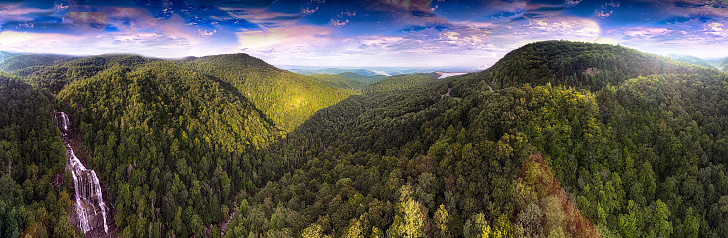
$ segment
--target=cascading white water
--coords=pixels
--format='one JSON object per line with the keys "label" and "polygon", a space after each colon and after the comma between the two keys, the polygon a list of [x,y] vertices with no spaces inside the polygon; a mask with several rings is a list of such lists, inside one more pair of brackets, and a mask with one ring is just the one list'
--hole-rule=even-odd
{"label": "cascading white water", "polygon": [[68,160],[66,169],[71,171],[74,183],[76,206],[75,212],[78,217],[78,227],[85,233],[101,224],[92,224],[97,216],[101,213],[103,221],[104,232],[108,234],[108,227],[106,217],[106,206],[103,200],[102,192],[99,180],[94,170],[87,169],[81,162],[75,154],[72,147],[68,144],[66,136],[69,132],[68,128],[69,124],[69,120],[67,116],[64,112],[59,112],[56,118],[59,128],[63,134],[66,147],[66,153]]}

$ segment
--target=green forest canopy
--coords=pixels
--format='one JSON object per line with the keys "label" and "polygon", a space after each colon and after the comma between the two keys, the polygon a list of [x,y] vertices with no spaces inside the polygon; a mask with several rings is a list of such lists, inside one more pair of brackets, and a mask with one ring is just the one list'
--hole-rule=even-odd
{"label": "green forest canopy", "polygon": [[[618,46],[560,41],[534,42],[511,52],[488,70],[439,80],[426,74],[391,77],[365,87],[362,95],[343,89],[333,94],[317,90],[333,85],[278,69],[247,55],[225,55],[172,61],[118,56],[88,64],[87,77],[42,77],[41,70],[77,72],[70,62],[15,71],[22,77],[5,76],[39,96],[20,105],[40,100],[41,107],[28,105],[26,111],[56,109],[68,112],[87,150],[92,151],[89,164],[112,191],[116,222],[121,236],[218,236],[224,227],[224,236],[382,237],[472,237],[486,234],[496,237],[525,236],[593,237],[597,231],[601,237],[728,237],[728,178],[725,173],[728,154],[728,74]],[[51,200],[35,196],[19,201],[3,198],[2,203],[24,204],[28,215],[14,215],[15,227],[27,227],[38,218],[38,201],[62,201],[62,191]],[[296,94],[319,106],[304,106],[305,112],[295,113],[284,110]],[[1,180],[26,183],[30,175],[25,169]],[[51,163],[38,173],[51,175],[60,168]],[[69,227],[62,222],[42,222],[43,227]],[[18,185],[0,194],[18,194]],[[294,126],[279,123],[284,120],[301,122]],[[105,62],[124,62],[123,58],[135,59],[131,64]],[[59,132],[49,136],[58,143]],[[52,127],[50,115],[44,125]]]}

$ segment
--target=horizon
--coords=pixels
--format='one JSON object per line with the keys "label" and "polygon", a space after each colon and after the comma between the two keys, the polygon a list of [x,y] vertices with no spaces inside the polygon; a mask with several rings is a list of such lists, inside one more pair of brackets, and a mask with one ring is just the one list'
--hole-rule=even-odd
{"label": "horizon", "polygon": [[232,1],[221,3],[199,0],[151,2],[145,4],[121,0],[109,2],[89,2],[81,3],[62,1],[0,3],[0,51],[67,55],[134,54],[159,58],[201,57],[210,55],[244,53],[261,59],[273,65],[295,65],[317,67],[369,67],[430,68],[491,66],[509,52],[528,43],[547,40],[566,40],[580,42],[616,44],[648,53],[689,55],[708,60],[728,57],[728,53],[714,49],[728,45],[728,0],[714,1],[596,1],[588,0],[490,1],[465,3],[441,0],[340,2],[334,1]]}

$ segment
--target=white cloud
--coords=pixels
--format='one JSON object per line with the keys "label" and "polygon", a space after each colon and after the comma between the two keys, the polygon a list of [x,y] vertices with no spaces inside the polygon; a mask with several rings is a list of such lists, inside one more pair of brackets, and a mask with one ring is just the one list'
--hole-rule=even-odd
{"label": "white cloud", "polygon": [[198,32],[200,36],[208,38],[209,37],[213,36],[217,31],[218,30],[214,30],[210,32],[206,30],[202,31],[204,30],[198,29]]}
{"label": "white cloud", "polygon": [[717,49],[723,49],[728,43],[728,32],[726,32],[725,22],[712,22],[704,23],[700,21],[689,21],[683,23],[666,25],[666,27],[626,27],[613,29],[605,33],[605,36],[615,39],[622,45],[637,49],[646,52],[660,54],[665,53],[668,49],[678,54],[691,55],[703,58],[717,58],[726,56],[726,52]]}
{"label": "white cloud", "polygon": [[566,4],[569,6],[574,6],[579,4],[582,0],[566,0]]}
{"label": "white cloud", "polygon": [[613,11],[606,12],[604,11],[597,11],[595,12],[595,16],[596,16],[600,18],[606,18],[610,16],[613,12]]}
{"label": "white cloud", "polygon": [[711,22],[713,23],[706,23],[704,29],[706,33],[717,36],[728,36],[728,30],[723,28],[726,27],[721,23],[715,22]]}
{"label": "white cloud", "polygon": [[306,15],[310,15],[316,12],[319,8],[317,7],[313,9],[305,8],[301,8],[301,14]]}
{"label": "white cloud", "polygon": [[345,26],[345,25],[349,23],[349,20],[343,21],[331,19],[331,25],[337,27]]}

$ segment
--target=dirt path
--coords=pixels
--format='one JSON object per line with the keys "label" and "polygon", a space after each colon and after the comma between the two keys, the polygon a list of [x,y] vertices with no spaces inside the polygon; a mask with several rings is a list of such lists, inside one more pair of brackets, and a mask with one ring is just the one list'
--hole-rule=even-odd
{"label": "dirt path", "polygon": [[441,95],[441,99],[442,98],[446,97],[444,96],[451,97],[450,92],[451,92],[451,88],[448,88],[448,90],[446,94]]}

